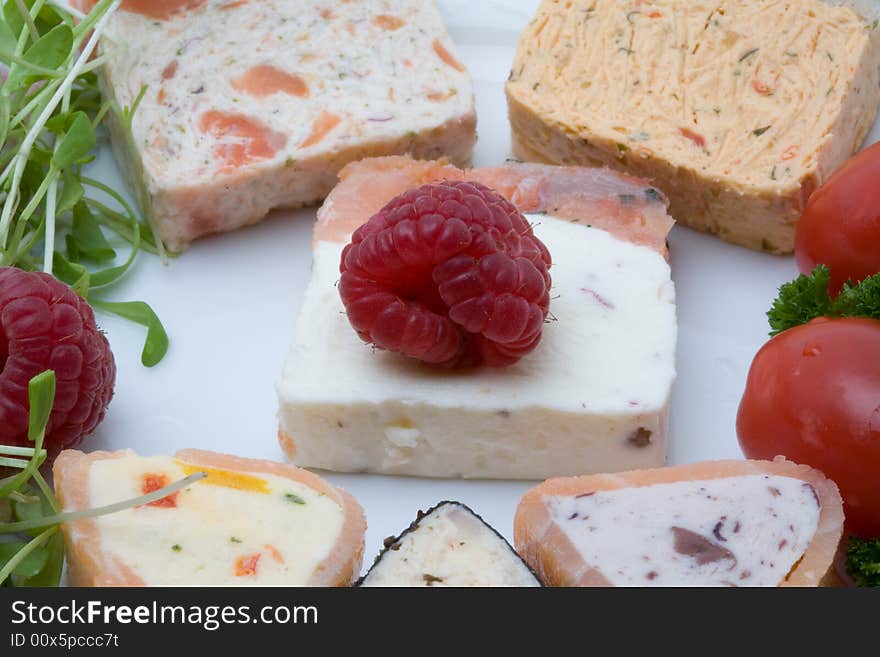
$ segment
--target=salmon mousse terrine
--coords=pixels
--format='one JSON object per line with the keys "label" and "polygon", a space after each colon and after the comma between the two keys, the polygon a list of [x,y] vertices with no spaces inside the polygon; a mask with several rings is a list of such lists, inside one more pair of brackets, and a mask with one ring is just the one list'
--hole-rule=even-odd
{"label": "salmon mousse terrine", "polygon": [[173,457],[141,457],[130,451],[84,453],[70,450],[62,452],[54,464],[54,487],[65,511],[78,511],[106,506],[153,492],[197,472],[207,476],[165,497],[133,508],[65,523],[62,527],[67,547],[68,580],[74,586],[242,585],[247,586],[349,586],[361,569],[366,525],[362,509],[351,496],[304,470],[285,464],[241,458],[197,450],[182,450]]}
{"label": "salmon mousse terrine", "polygon": [[665,462],[668,406],[675,370],[676,316],[665,241],[672,224],[663,196],[644,181],[607,170],[511,163],[500,167],[461,170],[447,164],[392,156],[350,164],[319,212],[314,235],[312,275],[299,314],[295,339],[278,385],[281,445],[297,464],[333,470],[442,477],[533,478],[658,466]]}
{"label": "salmon mousse terrine", "polygon": [[447,156],[457,163],[469,163],[475,138],[475,113],[471,79],[458,57],[433,0],[376,0],[331,3],[326,0],[261,0],[257,3],[226,0],[125,0],[110,23],[102,46],[107,58],[102,79],[106,96],[121,108],[137,105],[128,128],[117,114],[110,118],[116,158],[168,248],[178,251],[200,237],[260,221],[272,208],[292,208],[318,202],[328,193],[344,163],[370,156],[409,152],[420,159]]}
{"label": "salmon mousse terrine", "polygon": [[534,18],[522,34],[506,88],[515,154],[520,158],[562,164],[603,164],[651,179],[669,197],[672,216],[681,223],[751,249],[787,254],[793,250],[796,224],[812,191],[858,149],[873,123],[880,95],[880,31],[875,20],[880,13],[876,3],[862,2],[872,13],[867,21],[851,9],[816,0],[734,0],[722,4],[701,0],[658,0],[651,2],[611,0],[543,0]]}
{"label": "salmon mousse terrine", "polygon": [[838,487],[819,471],[778,458],[773,461],[717,461],[650,470],[549,480],[525,494],[518,507],[514,525],[515,547],[548,586],[815,586],[837,583],[833,566],[845,521]]}
{"label": "salmon mousse terrine", "polygon": [[366,575],[357,583],[360,587],[540,587],[540,581],[504,538],[470,509],[459,502],[445,501],[424,512],[419,512],[417,519],[399,536],[386,539],[384,549]]}

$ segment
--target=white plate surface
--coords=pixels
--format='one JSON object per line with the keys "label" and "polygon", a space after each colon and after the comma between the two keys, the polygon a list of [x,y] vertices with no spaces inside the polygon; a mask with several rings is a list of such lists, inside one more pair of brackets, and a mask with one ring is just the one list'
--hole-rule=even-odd
{"label": "white plate surface", "polygon": [[[162,364],[149,370],[140,365],[141,329],[103,314],[97,317],[110,338],[118,369],[116,393],[104,423],[82,446],[86,450],[132,448],[144,455],[167,454],[185,447],[196,447],[253,457],[284,459],[277,442],[275,383],[293,336],[293,328],[310,270],[310,235],[315,209],[276,214],[258,226],[199,242],[166,267],[153,257],[142,256],[126,281],[112,291],[112,299],[145,299],[156,309],[171,337],[171,349]],[[750,252],[678,226],[671,233],[673,276],[677,287],[679,330],[676,382],[671,415],[670,464],[741,456],[735,433],[735,415],[751,359],[767,338],[766,312],[779,285],[797,276],[793,259]],[[475,81],[479,136],[474,165],[495,165],[509,156],[509,131],[503,89],[519,33],[536,9],[539,0],[439,0],[452,36]],[[447,498],[467,503],[508,538],[512,538],[512,519],[519,497],[533,482],[441,480],[321,473],[353,494],[364,507],[368,521],[365,568],[381,547],[383,537],[401,532],[421,509]],[[121,189],[121,183],[109,151],[103,150],[91,173]],[[880,140],[880,121],[867,142]],[[333,376],[326,372],[304,372],[302,376]]]}

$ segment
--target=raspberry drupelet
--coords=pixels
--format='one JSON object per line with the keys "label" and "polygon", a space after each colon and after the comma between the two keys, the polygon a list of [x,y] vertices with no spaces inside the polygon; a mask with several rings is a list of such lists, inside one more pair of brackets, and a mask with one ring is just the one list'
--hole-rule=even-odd
{"label": "raspberry drupelet", "polygon": [[54,370],[56,377],[56,394],[45,437],[45,446],[51,457],[63,449],[77,446],[84,436],[92,432],[103,418],[113,393],[116,369],[108,341],[96,326],[92,309],[87,302],[68,286],[50,275],[39,272],[26,272],[16,268],[0,267],[0,444],[32,446],[27,437],[29,412],[28,383],[32,377],[48,369]]}
{"label": "raspberry drupelet", "polygon": [[480,183],[463,181],[445,181],[421,186],[397,196],[355,232],[341,255],[339,291],[351,324],[365,342],[439,367],[504,366],[514,363],[537,347],[549,308],[551,256],[525,218],[509,200]]}

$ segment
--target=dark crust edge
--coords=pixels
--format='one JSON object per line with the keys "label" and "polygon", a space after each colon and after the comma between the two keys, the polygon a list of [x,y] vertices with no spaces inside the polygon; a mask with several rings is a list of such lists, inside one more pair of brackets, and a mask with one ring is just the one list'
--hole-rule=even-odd
{"label": "dark crust edge", "polygon": [[393,551],[393,546],[398,543],[407,535],[415,531],[419,528],[422,519],[441,508],[448,505],[454,505],[464,509],[475,517],[487,528],[498,537],[501,541],[535,579],[541,587],[545,585],[534,570],[518,553],[505,537],[468,506],[461,502],[453,500],[443,500],[426,510],[419,510],[416,517],[405,530],[395,537],[385,538],[385,545],[380,551],[367,571],[351,586],[360,587],[389,551]]}

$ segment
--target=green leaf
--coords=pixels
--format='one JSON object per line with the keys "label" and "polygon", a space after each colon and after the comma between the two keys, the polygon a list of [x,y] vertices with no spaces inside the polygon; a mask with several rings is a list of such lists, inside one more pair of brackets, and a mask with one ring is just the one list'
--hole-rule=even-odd
{"label": "green leaf", "polygon": [[116,257],[116,253],[107,240],[86,203],[80,201],[73,207],[73,222],[71,231],[67,236],[68,256],[76,261],[80,255],[98,262],[112,260]]}
{"label": "green leaf", "polygon": [[139,324],[147,328],[147,334],[142,355],[142,364],[150,368],[159,363],[167,352],[169,345],[169,339],[158,317],[149,305],[141,301],[123,302],[110,302],[93,300],[92,304],[95,308],[106,311]]}
{"label": "green leaf", "polygon": [[864,587],[880,587],[880,539],[865,540],[853,537],[848,542],[846,550],[846,565],[847,571],[857,586]]}
{"label": "green leaf", "polygon": [[13,54],[17,46],[17,38],[9,24],[4,17],[0,21],[0,53],[7,54]]}
{"label": "green leaf", "polygon": [[16,35],[20,33],[24,27],[24,20],[14,0],[7,0],[3,7],[3,15],[4,21],[9,27],[12,33]]}
{"label": "green leaf", "polygon": [[833,305],[827,291],[830,274],[825,266],[820,265],[808,276],[801,275],[795,281],[785,284],[780,287],[778,296],[767,314],[771,328],[771,336],[793,327],[803,324],[819,316],[830,316],[833,311]]}
{"label": "green leaf", "polygon": [[43,436],[52,410],[55,395],[56,379],[54,371],[47,370],[30,379],[28,387],[29,411],[29,417],[28,440],[36,441]]}
{"label": "green leaf", "polygon": [[53,258],[53,274],[60,280],[66,283],[78,293],[82,297],[87,297],[90,286],[90,271],[82,264],[70,261],[59,252],[55,250]]}
{"label": "green leaf", "polygon": [[[13,516],[16,521],[34,520],[41,517],[54,514],[54,510],[51,504],[40,491],[26,483],[19,491],[34,499],[20,500],[13,501]],[[35,537],[41,530],[31,530],[29,533]]]}
{"label": "green leaf", "polygon": [[95,132],[87,115],[83,112],[76,112],[67,131],[60,139],[55,150],[52,160],[52,166],[60,171],[74,164],[83,162],[91,157],[96,144]]}
{"label": "green leaf", "polygon": [[[36,576],[45,566],[48,560],[49,552],[45,547],[39,547],[32,551],[20,562],[16,566],[12,571],[13,576],[24,578],[30,578]],[[16,541],[14,542],[6,542],[0,543],[0,568],[6,565],[27,543]]]}
{"label": "green leaf", "polygon": [[7,93],[0,91],[0,144],[6,145],[9,134],[9,124],[11,111],[10,107],[11,103],[10,99]]}
{"label": "green leaf", "polygon": [[30,520],[42,516],[44,509],[42,498],[37,498],[36,500],[30,501],[15,501],[13,504],[13,512],[16,520]]}
{"label": "green leaf", "polygon": [[43,35],[23,53],[23,60],[41,67],[54,69],[62,65],[70,55],[73,44],[73,34],[71,29],[68,25],[59,24]]}
{"label": "green leaf", "polygon": [[84,188],[75,174],[71,169],[65,169],[61,176],[63,183],[62,191],[57,201],[56,208],[56,215],[61,215],[70,210],[84,197]]}
{"label": "green leaf", "polygon": [[60,585],[63,568],[65,548],[63,536],[59,531],[51,537],[46,545],[41,549],[45,550],[47,554],[47,558],[45,563],[38,573],[20,582],[18,586],[35,587],[57,587]]}
{"label": "green leaf", "polygon": [[61,135],[66,132],[71,121],[71,115],[66,113],[59,113],[50,118],[45,124],[45,128],[57,135]]}
{"label": "green leaf", "polygon": [[[70,54],[73,44],[73,34],[71,28],[63,24],[57,26],[42,36],[23,53],[22,60],[37,67],[54,70],[63,64]],[[24,66],[13,65],[6,84],[11,91],[30,85],[32,81],[46,76],[36,75]]]}

